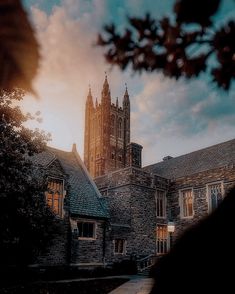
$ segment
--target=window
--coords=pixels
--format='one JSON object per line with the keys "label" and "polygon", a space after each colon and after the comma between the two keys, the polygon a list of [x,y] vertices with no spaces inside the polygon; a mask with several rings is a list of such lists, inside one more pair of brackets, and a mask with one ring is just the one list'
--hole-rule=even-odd
{"label": "window", "polygon": [[122,138],[122,121],[121,117],[118,121],[118,137],[121,138]]}
{"label": "window", "polygon": [[194,212],[193,209],[193,190],[191,189],[180,190],[180,214],[182,218],[186,218],[193,217]]}
{"label": "window", "polygon": [[166,198],[165,191],[157,190],[156,195],[156,203],[157,213],[157,217],[165,218],[166,216]]}
{"label": "window", "polygon": [[47,204],[55,214],[60,215],[58,216],[62,217],[63,211],[63,180],[59,179],[49,179],[48,184],[48,189],[46,193],[46,198]]}
{"label": "window", "polygon": [[168,246],[167,245],[168,237],[167,226],[165,225],[157,225],[157,254],[163,254],[167,253]]}
{"label": "window", "polygon": [[212,183],[214,184],[209,184],[207,185],[208,203],[208,208],[209,212],[211,212],[215,209],[216,209],[219,203],[222,199],[222,183]]}
{"label": "window", "polygon": [[115,116],[113,115],[111,115],[111,135],[113,135],[114,137],[115,133]]}
{"label": "window", "polygon": [[79,235],[79,238],[90,238],[94,239],[95,237],[95,223],[91,222],[78,222],[77,224],[79,232],[78,231]]}
{"label": "window", "polygon": [[126,241],[123,239],[115,239],[114,242],[114,253],[117,254],[125,254]]}

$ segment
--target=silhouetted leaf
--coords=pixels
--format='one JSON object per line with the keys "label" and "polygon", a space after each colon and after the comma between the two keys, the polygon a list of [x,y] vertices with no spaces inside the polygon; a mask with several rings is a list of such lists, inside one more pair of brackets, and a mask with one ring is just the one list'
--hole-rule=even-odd
{"label": "silhouetted leaf", "polygon": [[28,20],[26,13],[23,9],[20,0],[1,0],[0,3],[0,66],[1,70],[0,77],[0,88],[12,89],[18,87],[28,91],[33,92],[32,87],[32,79],[35,77],[38,67],[39,54],[38,49],[38,44],[35,38],[33,30]]}

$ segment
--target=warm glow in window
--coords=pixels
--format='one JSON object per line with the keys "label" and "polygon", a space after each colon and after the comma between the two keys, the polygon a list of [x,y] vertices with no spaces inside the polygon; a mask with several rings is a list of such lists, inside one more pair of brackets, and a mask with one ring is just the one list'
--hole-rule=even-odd
{"label": "warm glow in window", "polygon": [[62,217],[63,207],[63,180],[59,179],[49,179],[48,184],[48,189],[46,195],[46,197],[47,205],[51,208],[54,213]]}
{"label": "warm glow in window", "polygon": [[193,215],[193,193],[192,189],[185,189],[187,190],[182,190],[180,193],[180,202],[181,216],[184,217],[192,217]]}
{"label": "warm glow in window", "polygon": [[163,254],[167,253],[167,243],[168,237],[167,226],[165,225],[157,225],[157,232],[156,230],[157,238],[157,254]]}

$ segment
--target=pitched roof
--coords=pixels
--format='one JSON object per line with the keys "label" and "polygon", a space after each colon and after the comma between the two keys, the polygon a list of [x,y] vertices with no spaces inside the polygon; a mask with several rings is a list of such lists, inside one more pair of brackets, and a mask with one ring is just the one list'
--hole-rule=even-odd
{"label": "pitched roof", "polygon": [[228,141],[215,145],[199,150],[183,155],[150,165],[143,168],[146,171],[154,173],[169,179],[178,178],[204,171],[217,168],[226,166],[235,163],[235,139]]}
{"label": "pitched roof", "polygon": [[96,186],[94,182],[90,176],[80,157],[76,151],[68,152],[49,147],[47,147],[47,150],[35,156],[34,157],[33,161],[47,168],[56,158],[59,161],[63,169],[68,176],[69,190],[70,212],[72,214],[80,216],[84,216],[98,218],[108,218],[108,213],[105,207],[101,198],[102,197]]}

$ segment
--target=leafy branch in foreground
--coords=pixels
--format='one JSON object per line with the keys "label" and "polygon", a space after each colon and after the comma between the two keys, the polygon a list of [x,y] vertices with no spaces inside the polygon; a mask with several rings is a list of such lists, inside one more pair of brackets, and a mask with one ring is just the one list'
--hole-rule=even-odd
{"label": "leafy branch in foreground", "polygon": [[106,48],[105,55],[106,61],[111,64],[118,65],[123,71],[131,64],[133,71],[140,72],[144,71],[151,72],[157,70],[162,71],[167,77],[173,77],[177,79],[182,76],[188,78],[197,77],[201,73],[207,70],[211,78],[218,86],[228,91],[235,76],[235,22],[231,20],[222,25],[216,30],[212,18],[219,10],[221,0],[177,0],[174,6],[174,20],[164,17],[159,20],[154,19],[148,13],[144,18],[132,17],[128,17],[129,25],[121,35],[114,24],[106,25],[103,33],[98,35],[97,44]]}

